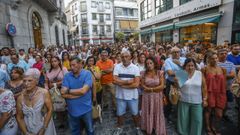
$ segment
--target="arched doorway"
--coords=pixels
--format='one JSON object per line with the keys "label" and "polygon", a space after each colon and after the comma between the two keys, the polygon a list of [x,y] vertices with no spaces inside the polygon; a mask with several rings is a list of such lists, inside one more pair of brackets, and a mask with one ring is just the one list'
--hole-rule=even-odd
{"label": "arched doorway", "polygon": [[35,47],[38,48],[42,48],[42,39],[41,26],[40,17],[39,19],[38,13],[34,12],[33,11],[32,18],[32,22],[33,32]]}

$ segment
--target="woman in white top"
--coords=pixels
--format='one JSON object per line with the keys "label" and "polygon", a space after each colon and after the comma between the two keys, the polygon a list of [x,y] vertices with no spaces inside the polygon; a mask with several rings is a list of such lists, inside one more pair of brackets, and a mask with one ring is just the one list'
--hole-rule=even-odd
{"label": "woman in white top", "polygon": [[185,83],[180,90],[180,94],[181,94],[180,100],[178,104],[178,113],[177,128],[180,135],[200,135],[202,134],[203,114],[203,107],[207,107],[207,98],[206,83],[204,78],[201,72],[197,70],[196,71],[197,67],[195,60],[194,62],[194,59],[190,58],[186,59],[184,64],[183,66],[184,70],[188,73],[188,79]]}

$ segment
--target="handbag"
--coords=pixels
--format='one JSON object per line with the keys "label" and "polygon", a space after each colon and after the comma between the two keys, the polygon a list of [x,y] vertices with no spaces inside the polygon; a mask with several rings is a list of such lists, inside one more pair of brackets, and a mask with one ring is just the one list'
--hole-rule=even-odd
{"label": "handbag", "polygon": [[57,112],[61,111],[65,111],[66,110],[65,106],[66,108],[66,103],[64,98],[62,97],[60,92],[58,88],[57,87],[56,83],[54,83],[54,87],[49,90],[49,92],[50,92],[53,104],[54,111],[58,111]]}
{"label": "handbag", "polygon": [[240,86],[236,79],[234,79],[231,85],[230,89],[232,93],[236,96],[238,96],[238,95],[240,91],[239,92]]}
{"label": "handbag", "polygon": [[169,101],[172,103],[170,104],[177,105],[178,101],[180,97],[180,94],[177,88],[178,87],[176,87],[172,85],[171,84],[169,95]]}
{"label": "handbag", "polygon": [[101,124],[102,122],[102,113],[101,115],[102,111],[101,106],[98,104],[94,105],[93,104],[92,111],[92,118],[95,119],[99,119]]}

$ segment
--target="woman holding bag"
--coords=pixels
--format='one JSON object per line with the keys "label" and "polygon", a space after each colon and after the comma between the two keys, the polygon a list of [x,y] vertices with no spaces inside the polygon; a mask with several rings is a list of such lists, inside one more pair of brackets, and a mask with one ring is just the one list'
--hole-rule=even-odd
{"label": "woman holding bag", "polygon": [[159,71],[158,68],[156,60],[151,57],[146,59],[145,63],[145,67],[146,69],[145,73],[142,73],[141,84],[141,85],[143,89],[142,98],[142,102],[141,125],[141,129],[146,131],[147,135],[151,135],[154,129],[156,135],[166,135],[166,131],[164,114],[163,109],[163,94],[162,92],[164,88],[164,77],[163,72]]}
{"label": "woman holding bag", "polygon": [[182,135],[200,135],[202,134],[203,114],[203,107],[207,107],[207,94],[206,83],[204,77],[201,72],[202,71],[197,71],[197,66],[195,60],[190,58],[187,58],[183,66],[184,70],[188,73],[188,79],[180,89],[180,96],[181,94],[178,104],[178,110],[177,129],[179,134]]}
{"label": "woman holding bag", "polygon": [[[45,79],[45,89],[50,90],[56,88],[60,90],[61,88],[62,82],[64,75],[68,72],[66,68],[64,67],[62,67],[61,62],[59,58],[55,56],[51,58],[51,66],[49,71],[47,71]],[[57,111],[55,106],[54,110],[57,114],[57,118],[61,124],[60,124],[59,128],[64,128],[64,125],[61,123],[64,123],[64,113],[66,109],[65,106],[61,106],[63,107],[58,107],[58,109]],[[53,106],[54,104],[54,99],[53,101]]]}

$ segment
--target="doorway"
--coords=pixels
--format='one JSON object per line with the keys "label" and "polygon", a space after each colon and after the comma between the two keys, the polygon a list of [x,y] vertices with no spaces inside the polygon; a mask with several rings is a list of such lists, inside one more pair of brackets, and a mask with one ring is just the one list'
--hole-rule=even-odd
{"label": "doorway", "polygon": [[42,39],[41,26],[40,17],[39,19],[38,13],[34,12],[33,12],[32,16],[32,20],[33,34],[35,46],[35,48],[41,49],[43,47],[42,43]]}

